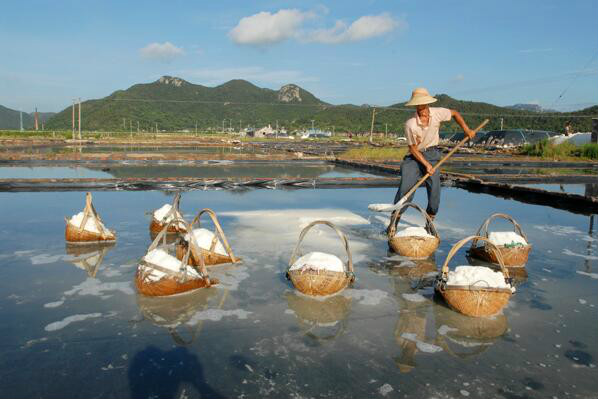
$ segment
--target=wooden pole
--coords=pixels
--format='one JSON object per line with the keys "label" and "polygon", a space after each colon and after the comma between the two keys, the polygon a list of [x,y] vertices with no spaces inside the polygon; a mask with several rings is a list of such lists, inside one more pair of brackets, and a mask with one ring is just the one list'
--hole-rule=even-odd
{"label": "wooden pole", "polygon": [[372,117],[370,133],[369,142],[372,143],[373,143],[373,132],[375,117],[376,112],[376,108],[374,106],[372,112]]}
{"label": "wooden pole", "polygon": [[76,137],[75,136],[75,101],[73,98],[72,105],[72,137],[73,141]]}

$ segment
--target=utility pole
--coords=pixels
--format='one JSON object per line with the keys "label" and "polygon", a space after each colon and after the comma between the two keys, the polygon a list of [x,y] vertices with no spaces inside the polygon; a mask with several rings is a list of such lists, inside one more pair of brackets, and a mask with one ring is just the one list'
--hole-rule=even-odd
{"label": "utility pole", "polygon": [[126,129],[126,118],[123,118],[123,131],[127,130]]}
{"label": "utility pole", "polygon": [[73,99],[72,104],[72,138],[74,141],[75,137],[75,99]]}
{"label": "utility pole", "polygon": [[22,114],[22,110],[18,111],[20,112],[20,131],[22,132],[24,131],[23,124]]}
{"label": "utility pole", "polygon": [[369,142],[372,143],[373,143],[373,132],[375,117],[376,112],[376,108],[374,107],[373,106],[372,114],[372,118],[371,125]]}
{"label": "utility pole", "polygon": [[314,130],[314,120],[311,120],[312,126],[312,133]]}
{"label": "utility pole", "polygon": [[195,121],[195,134],[197,134],[197,121]]}
{"label": "utility pole", "polygon": [[157,135],[158,130],[158,126],[156,121],[155,126],[155,131]]}
{"label": "utility pole", "polygon": [[388,125],[389,124],[385,123],[385,138],[387,137],[388,133]]}
{"label": "utility pole", "polygon": [[39,129],[39,121],[37,108],[36,106],[34,116],[35,130],[38,131]]}
{"label": "utility pole", "polygon": [[501,121],[500,128],[500,130],[503,130],[503,124],[504,120],[502,116],[500,120]]}
{"label": "utility pole", "polygon": [[242,129],[241,124],[241,122],[243,121],[239,120],[239,131],[240,133]]}
{"label": "utility pole", "polygon": [[79,98],[78,117],[78,139],[80,140],[82,139],[81,134],[81,98]]}
{"label": "utility pole", "polygon": [[139,133],[140,129],[139,121],[137,121],[137,133]]}

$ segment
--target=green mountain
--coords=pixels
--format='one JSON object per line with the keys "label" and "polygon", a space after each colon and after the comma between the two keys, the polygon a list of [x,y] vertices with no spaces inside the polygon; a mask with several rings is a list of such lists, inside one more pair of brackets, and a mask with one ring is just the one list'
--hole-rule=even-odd
{"label": "green mountain", "polygon": [[[261,127],[269,124],[283,126],[290,130],[310,128],[313,120],[316,127],[327,130],[361,132],[370,130],[372,111],[371,106],[343,105],[331,105],[320,100],[297,85],[290,84],[275,90],[260,88],[245,80],[232,80],[217,87],[209,87],[193,84],[177,77],[164,76],[154,82],[134,85],[125,90],[119,90],[102,99],[85,101],[82,105],[82,126],[83,130],[118,131],[138,130],[152,131],[157,124],[158,129],[168,131],[201,129],[221,130],[223,126],[237,130],[241,126]],[[457,100],[441,93],[435,106],[452,108],[461,112],[470,126],[474,127],[487,117],[492,119],[486,130],[500,129],[502,120],[504,129],[517,128],[562,131],[567,118],[584,115],[596,115],[598,106],[573,113],[540,113],[492,105],[487,103]],[[401,132],[405,121],[413,115],[414,110],[400,103],[387,107],[377,108],[374,130],[378,132]],[[46,125],[47,129],[71,129],[71,111],[70,107],[53,116]],[[590,131],[592,121],[588,118],[573,118],[574,130]],[[454,122],[443,127],[443,130],[460,130]]]}
{"label": "green mountain", "polygon": [[[20,128],[20,111],[11,109],[0,105],[0,129],[6,129],[15,130]],[[23,112],[22,116],[23,120],[23,125],[24,129],[34,129],[34,113],[29,113]],[[41,130],[41,123],[45,122],[56,114],[52,112],[44,112],[46,113],[39,112],[38,115],[40,125],[39,127]]]}

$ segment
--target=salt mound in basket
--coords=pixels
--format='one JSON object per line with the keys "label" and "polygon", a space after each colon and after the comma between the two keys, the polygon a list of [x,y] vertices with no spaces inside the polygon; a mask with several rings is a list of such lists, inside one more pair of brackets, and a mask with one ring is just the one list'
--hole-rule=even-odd
{"label": "salt mound in basket", "polygon": [[104,242],[113,242],[117,239],[115,233],[105,227],[100,217],[94,207],[92,201],[92,195],[88,192],[86,195],[86,204],[83,211],[73,216],[69,219],[65,218],[66,223],[65,236],[67,243],[72,244],[82,244]]}
{"label": "salt mound in basket", "polygon": [[[468,316],[477,317],[491,316],[499,313],[508,302],[514,290],[508,271],[504,265],[501,254],[498,249],[484,237],[476,236],[470,236],[460,241],[451,248],[435,284],[436,291],[440,293],[450,307],[459,312]],[[458,250],[467,242],[475,239],[486,242],[489,247],[494,250],[502,270],[498,273],[489,268],[478,266],[458,266],[454,272],[449,271],[448,263]]]}
{"label": "salt mound in basket", "polygon": [[164,204],[161,208],[157,209],[152,212],[152,219],[149,227],[151,234],[157,234],[168,224],[174,220],[178,221],[178,223],[171,223],[168,229],[168,233],[183,233],[187,231],[184,223],[184,219],[179,210],[180,197],[180,193],[176,193],[175,197],[172,205],[168,204]]}
{"label": "salt mound in basket", "polygon": [[[479,229],[476,235],[486,238],[497,248],[502,256],[505,267],[524,267],[527,262],[532,246],[528,242],[527,238],[521,227],[513,218],[508,215],[500,213],[495,213],[485,220]],[[469,251],[472,256],[494,264],[498,264],[498,260],[493,251],[486,245],[478,246],[478,240],[474,240]],[[510,221],[513,225],[516,231],[500,232],[488,232],[489,223],[496,218],[502,218]]]}
{"label": "salt mound in basket", "polygon": [[[389,247],[397,254],[413,258],[426,258],[436,251],[439,245],[440,239],[437,231],[431,219],[425,211],[415,203],[406,203],[393,214],[389,227],[387,231]],[[401,212],[407,207],[411,207],[419,211],[424,217],[427,222],[425,227],[410,227],[397,231],[397,229],[401,216]]]}
{"label": "salt mound in basket", "polygon": [[[354,281],[353,264],[348,242],[345,235],[333,224],[327,221],[314,221],[304,228],[300,234],[299,240],[290,260],[287,272],[287,278],[291,280],[296,289],[305,295],[320,296],[332,295],[341,291]],[[348,259],[346,265],[336,256],[319,252],[311,252],[297,259],[302,241],[309,230],[314,226],[321,224],[326,225],[334,229],[341,240],[346,250]]]}
{"label": "salt mound in basket", "polygon": [[[147,252],[138,266],[135,279],[136,288],[140,294],[148,296],[164,296],[178,294],[213,285],[218,283],[217,280],[209,278],[206,268],[198,248],[193,237],[191,240],[190,245],[185,254],[182,261],[173,256],[169,253],[165,238],[168,230],[168,224],[158,235],[149,247]],[[193,247],[199,255],[200,265],[196,268],[187,264],[191,251]],[[161,238],[164,242],[160,245]],[[174,221],[170,223],[178,223]]]}
{"label": "salt mound in basket", "polygon": [[[185,253],[189,247],[190,238],[193,236],[206,267],[226,263],[236,263],[241,260],[235,257],[223,231],[215,213],[209,209],[203,209],[195,218],[190,227],[191,234],[188,233],[177,243],[176,252],[177,259],[182,260]],[[200,227],[200,219],[203,214],[207,214],[211,219],[215,227],[216,233]],[[199,255],[192,247],[190,256],[188,261],[190,265],[199,266]],[[193,227],[197,224],[197,228]]]}

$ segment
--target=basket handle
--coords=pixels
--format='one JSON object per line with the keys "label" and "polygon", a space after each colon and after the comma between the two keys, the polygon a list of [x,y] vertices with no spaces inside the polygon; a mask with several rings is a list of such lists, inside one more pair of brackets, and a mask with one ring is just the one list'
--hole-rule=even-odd
{"label": "basket handle", "polygon": [[160,222],[162,222],[166,220],[172,215],[174,219],[183,220],[183,218],[179,217],[180,194],[180,192],[177,192],[174,198],[173,203],[173,204],[170,210],[165,214]]}
{"label": "basket handle", "polygon": [[86,194],[86,204],[84,210],[84,216],[79,227],[82,231],[86,224],[89,217],[91,216],[96,227],[101,234],[102,238],[106,238],[111,235],[109,231],[107,232],[100,222],[102,222],[101,218],[93,205],[92,199],[92,195],[89,191]]}
{"label": "basket handle", "polygon": [[501,271],[506,279],[510,279],[508,271],[504,264],[503,258],[499,249],[485,237],[477,236],[470,236],[461,240],[454,245],[450,250],[443,264],[441,271],[443,280],[447,277],[449,269],[448,264],[449,262],[459,249],[465,245],[468,241],[473,240],[478,240],[483,241],[488,244],[498,260],[501,270]]}
{"label": "basket handle", "polygon": [[219,237],[222,242],[224,246],[226,251],[230,257],[232,262],[235,263],[239,261],[234,255],[232,250],[226,237],[216,215],[214,211],[208,208],[203,208],[193,220],[188,231],[192,237],[193,227],[197,222],[197,227],[200,228],[200,220],[201,216],[205,213],[210,217],[216,229],[216,233],[212,241],[209,251],[213,253]]}
{"label": "basket handle", "polygon": [[393,237],[396,233],[397,227],[401,217],[401,211],[406,208],[411,207],[415,209],[420,212],[428,223],[425,227],[427,231],[436,237],[440,239],[439,235],[434,225],[433,221],[425,211],[418,205],[415,203],[409,202],[404,204],[392,214],[391,220],[387,234],[389,239]]}
{"label": "basket handle", "polygon": [[[514,220],[511,216],[503,213],[494,213],[484,221],[484,222],[477,231],[476,236],[481,236],[487,238],[489,234],[488,229],[489,225],[494,219],[501,218],[510,221],[519,235],[524,238],[527,243],[528,241],[527,237],[518,222]],[[471,247],[473,248],[477,247],[477,239],[473,239]]]}
{"label": "basket handle", "polygon": [[[181,268],[186,272],[186,266],[191,253],[191,251],[198,260],[199,258],[199,271],[206,281],[208,286],[211,285],[203,257],[192,233],[190,235],[190,240],[185,254],[181,262]],[[188,230],[190,229],[190,225],[185,220],[170,220],[163,228],[150,245],[147,252],[149,252],[157,248],[162,238],[163,242],[162,245],[166,245],[166,241],[169,225],[177,223],[183,223]]]}
{"label": "basket handle", "polygon": [[317,220],[310,223],[301,231],[298,242],[294,250],[290,259],[289,264],[287,268],[287,273],[295,262],[302,242],[308,231],[313,227],[320,224],[329,226],[335,231],[341,240],[345,248],[347,254],[348,260],[346,265],[347,269],[346,273],[353,275],[354,273],[351,251],[350,250],[348,241],[344,233],[337,227],[332,223],[328,221],[321,220]]}

